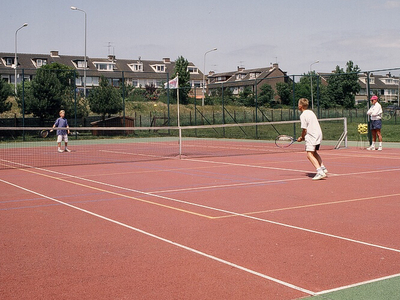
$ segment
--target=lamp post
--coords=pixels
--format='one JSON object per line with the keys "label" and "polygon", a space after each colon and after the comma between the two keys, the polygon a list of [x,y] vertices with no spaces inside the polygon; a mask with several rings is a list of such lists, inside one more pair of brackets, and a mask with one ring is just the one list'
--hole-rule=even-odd
{"label": "lamp post", "polygon": [[310,74],[311,90],[311,108],[313,111],[313,93],[312,78],[312,68],[311,70],[313,64],[319,63],[319,60],[316,60],[316,61],[310,64]]}
{"label": "lamp post", "polygon": [[205,102],[204,104],[205,92],[205,75],[206,69],[205,71],[206,63],[206,54],[210,52],[218,50],[216,49],[218,48],[214,48],[210,50],[206,52],[205,51],[204,58],[203,79],[203,85],[202,102],[202,106],[204,106]]}
{"label": "lamp post", "polygon": [[84,29],[84,97],[86,97],[86,78],[87,60],[86,50],[87,46],[87,13],[83,10],[73,6],[71,6],[71,10],[73,10],[80,11],[84,13],[85,24]]}
{"label": "lamp post", "polygon": [[17,69],[18,65],[17,56],[17,34],[19,30],[29,25],[27,24],[29,23],[24,23],[21,27],[16,30],[15,35],[15,55],[14,59],[15,77],[14,79],[15,83],[15,96],[17,93]]}

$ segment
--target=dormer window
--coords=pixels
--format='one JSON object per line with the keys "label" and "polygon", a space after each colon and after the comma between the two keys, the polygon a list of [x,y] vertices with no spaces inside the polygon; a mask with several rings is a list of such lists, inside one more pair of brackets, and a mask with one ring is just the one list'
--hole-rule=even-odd
{"label": "dormer window", "polygon": [[199,72],[198,73],[198,68],[190,66],[188,68],[188,72],[191,74],[198,74]]}
{"label": "dormer window", "polygon": [[38,68],[43,67],[41,66],[47,65],[47,59],[46,59],[36,58],[38,59],[34,59],[32,60],[35,66]]}
{"label": "dormer window", "polygon": [[132,63],[134,64],[130,64],[128,65],[133,72],[143,72],[143,63]]}
{"label": "dormer window", "polygon": [[83,69],[85,66],[85,61],[83,60],[76,60],[72,61],[73,63],[76,67],[76,68],[81,69]]}
{"label": "dormer window", "polygon": [[154,71],[159,73],[161,72],[165,72],[165,65],[161,64],[156,64],[158,65],[151,65],[151,67],[152,67]]}
{"label": "dormer window", "polygon": [[97,70],[102,71],[113,71],[114,69],[114,65],[115,65],[114,63],[98,62],[94,62],[94,64]]}
{"label": "dormer window", "polygon": [[257,78],[260,74],[261,73],[253,72],[249,74],[249,79],[253,79]]}
{"label": "dormer window", "polygon": [[245,78],[246,75],[244,74],[236,74],[236,80],[243,80],[241,79]]}
{"label": "dormer window", "polygon": [[3,61],[6,66],[12,67],[14,64],[14,57],[6,57],[2,59],[4,60]]}

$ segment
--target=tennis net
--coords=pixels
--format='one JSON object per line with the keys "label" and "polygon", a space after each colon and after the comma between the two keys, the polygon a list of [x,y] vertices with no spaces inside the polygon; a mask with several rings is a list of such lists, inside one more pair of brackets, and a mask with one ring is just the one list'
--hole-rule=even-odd
{"label": "tennis net", "polygon": [[[148,161],[153,160],[246,155],[259,155],[292,151],[301,151],[305,148],[303,143],[296,143],[285,149],[277,148],[274,141],[279,133],[296,137],[301,134],[300,121],[295,121],[251,123],[195,126],[176,127],[70,127],[68,147],[72,152],[58,152],[56,131],[50,132],[51,128],[25,127],[0,127],[0,169],[98,164]],[[347,118],[320,119],[321,127],[324,135],[324,139],[321,149],[333,149],[347,146]],[[65,150],[63,141],[60,149]],[[49,133],[45,138],[43,132]]]}

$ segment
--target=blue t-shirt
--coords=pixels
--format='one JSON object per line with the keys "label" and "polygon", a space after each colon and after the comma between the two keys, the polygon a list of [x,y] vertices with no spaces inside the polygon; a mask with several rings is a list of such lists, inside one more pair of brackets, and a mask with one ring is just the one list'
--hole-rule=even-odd
{"label": "blue t-shirt", "polygon": [[[68,124],[67,119],[63,118],[59,117],[61,118],[58,118],[55,122],[55,127],[68,127]],[[67,130],[57,130],[57,135],[65,135],[67,134]]]}

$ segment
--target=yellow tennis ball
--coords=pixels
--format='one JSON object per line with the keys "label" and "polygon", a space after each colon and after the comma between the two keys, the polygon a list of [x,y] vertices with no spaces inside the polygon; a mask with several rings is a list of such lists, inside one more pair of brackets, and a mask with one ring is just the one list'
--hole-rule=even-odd
{"label": "yellow tennis ball", "polygon": [[154,104],[154,107],[158,106],[156,105],[158,104]]}

